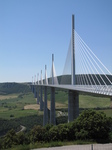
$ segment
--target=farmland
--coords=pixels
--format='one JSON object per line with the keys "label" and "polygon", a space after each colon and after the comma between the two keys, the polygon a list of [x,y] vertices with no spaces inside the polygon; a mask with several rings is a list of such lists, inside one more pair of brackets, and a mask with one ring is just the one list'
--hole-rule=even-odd
{"label": "farmland", "polygon": [[[29,130],[35,125],[39,125],[37,124],[43,125],[43,111],[40,111],[40,107],[38,103],[37,105],[36,99],[31,91],[30,87],[24,84],[25,85],[17,84],[9,84],[9,86],[7,82],[7,84],[2,86],[2,90],[0,97],[0,119],[2,119],[2,120],[0,123],[1,128],[0,132],[1,131],[3,130],[2,125],[3,125],[2,121],[6,124],[11,124],[13,121],[13,126],[15,123],[15,127],[13,128],[17,129],[17,126],[23,125],[27,127],[27,130]],[[111,102],[109,98],[96,97],[84,95],[80,95],[79,98],[79,104],[80,112],[85,109],[96,109],[97,111],[101,111],[105,112],[107,116],[112,117],[112,100]],[[56,115],[57,123],[62,123],[67,122],[68,104],[68,92],[63,90],[62,90],[57,89],[55,93],[56,107]],[[48,100],[48,108],[50,111],[50,93],[48,90],[48,96],[47,94]],[[64,112],[66,113],[66,117],[60,116],[62,113],[59,114],[59,112]],[[11,127],[10,125],[4,130],[8,131]],[[11,86],[13,90],[14,89],[15,93],[14,94],[11,90]],[[60,117],[63,117],[63,119],[58,118]],[[49,114],[50,117],[50,112],[48,112]],[[13,87],[16,86],[16,88]],[[26,90],[23,89],[25,88]],[[18,91],[19,88],[19,93]],[[9,89],[10,87],[10,91]]]}

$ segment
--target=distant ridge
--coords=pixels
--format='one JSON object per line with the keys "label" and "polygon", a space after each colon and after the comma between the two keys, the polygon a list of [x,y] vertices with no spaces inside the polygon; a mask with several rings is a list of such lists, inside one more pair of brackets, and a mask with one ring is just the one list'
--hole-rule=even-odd
{"label": "distant ridge", "polygon": [[[97,80],[98,79],[100,81],[101,85],[104,85],[103,81],[101,80],[103,79],[107,85],[111,85],[110,84],[106,77],[104,77],[106,76],[101,74],[100,76],[97,74],[92,74],[92,78],[91,75],[89,75],[91,82],[94,86],[94,83],[95,85],[94,80],[98,86],[99,84]],[[62,75],[57,77],[58,79],[59,84],[71,84],[71,75]],[[74,76],[76,77],[76,85],[78,81],[79,80],[82,78],[86,78],[87,77],[88,78],[88,74],[80,74],[82,75],[78,75]],[[109,79],[112,83],[112,76],[110,75],[106,75]],[[51,82],[52,78],[49,78],[48,80],[51,85],[52,82],[52,80]],[[84,84],[87,84],[86,79],[85,81],[86,83]],[[88,79],[89,84],[90,84],[89,80]],[[102,76],[102,79],[101,78]]]}
{"label": "distant ridge", "polygon": [[6,83],[0,83],[0,94],[3,95],[15,93],[26,93],[31,91],[30,87],[28,83],[18,83],[12,82],[8,82]]}
{"label": "distant ridge", "polygon": [[[31,91],[30,84],[32,83],[20,83],[12,82],[8,82],[6,83],[0,83],[0,94],[2,95],[16,93],[26,93]],[[62,75],[57,77],[58,79],[59,84],[71,84],[71,75]],[[97,85],[98,84],[98,80],[97,82],[96,78],[97,77],[102,85],[104,85],[103,81],[101,79],[97,73],[96,75],[94,74],[92,75]],[[79,79],[83,77],[85,78],[89,75],[86,74],[83,74],[81,75],[76,75],[76,82],[77,84],[77,80],[81,80]],[[109,82],[105,76],[106,75],[101,75],[101,76],[107,85],[110,85]],[[112,77],[111,75],[107,75],[107,76],[112,83]],[[52,83],[51,80],[53,78],[48,78],[48,82],[51,84]],[[91,82],[94,86],[94,82],[92,78],[91,77],[90,75]]]}

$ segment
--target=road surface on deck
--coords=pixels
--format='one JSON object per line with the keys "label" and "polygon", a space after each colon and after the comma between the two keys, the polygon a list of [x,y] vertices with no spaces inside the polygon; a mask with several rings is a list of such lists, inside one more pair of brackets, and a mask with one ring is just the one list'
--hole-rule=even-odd
{"label": "road surface on deck", "polygon": [[32,149],[35,150],[112,150],[112,143],[108,143],[110,144],[97,144],[89,145],[91,144],[85,145],[78,145],[64,146],[58,147],[44,148]]}

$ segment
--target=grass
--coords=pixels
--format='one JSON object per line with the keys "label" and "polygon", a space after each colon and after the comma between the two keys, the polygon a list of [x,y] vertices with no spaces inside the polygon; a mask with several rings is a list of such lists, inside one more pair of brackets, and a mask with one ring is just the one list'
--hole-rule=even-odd
{"label": "grass", "polygon": [[102,109],[104,110],[100,110],[98,111],[103,111],[106,115],[107,117],[111,117],[112,119],[112,109]]}
{"label": "grass", "polygon": [[[34,98],[32,93],[25,94],[21,94],[21,93],[19,94],[13,94],[7,95],[7,98],[3,100],[0,101],[0,118],[8,119],[17,118],[21,117],[26,116],[37,114],[37,111],[35,110],[24,110],[24,106],[30,104],[36,104],[36,100]],[[13,117],[9,117],[11,116],[13,115]]]}
{"label": "grass", "polygon": [[[38,110],[24,110],[24,106],[31,104],[36,104],[36,99],[35,99],[33,94],[30,92],[31,93],[23,94],[24,93],[16,94],[11,94],[3,96],[1,94],[0,97],[4,100],[0,100],[0,118],[10,119],[14,118],[18,118],[23,116],[27,116],[37,114],[37,111],[41,114]],[[112,117],[112,109],[109,109],[105,110],[105,108],[109,108],[112,104],[112,102],[109,98],[99,97],[90,96],[84,95],[79,95],[79,108],[98,108],[103,109],[104,107],[104,112],[108,115],[106,116]],[[67,109],[68,109],[68,93],[64,91],[59,91],[58,89],[55,94],[56,105],[56,109],[60,110],[64,108]],[[48,100],[51,100],[50,99],[50,94],[48,94]],[[50,109],[50,104],[49,107]],[[48,102],[49,105],[49,101]]]}
{"label": "grass", "polygon": [[19,94],[10,94],[6,95],[0,95],[0,100],[10,99],[17,98]]}
{"label": "grass", "polygon": [[[96,108],[94,109],[101,109],[101,111],[103,111],[108,117],[112,117],[112,109],[109,109],[110,107],[112,108],[112,101],[110,101],[110,98],[101,97],[97,97],[88,95],[79,95],[79,108],[88,109],[88,108],[92,109]],[[64,91],[60,91],[56,92],[55,98],[56,102],[60,103],[61,105],[61,103],[65,104],[65,108],[68,109],[68,93]],[[62,108],[60,107],[59,107],[60,109]],[[58,110],[58,107],[57,108]]]}
{"label": "grass", "polygon": [[[87,95],[79,95],[79,107],[82,108],[96,108],[100,107],[98,108],[110,107],[111,103],[110,98],[100,97],[91,96]],[[66,105],[67,108],[68,106],[68,92],[62,91],[57,91],[55,94],[55,98],[56,102],[61,103]],[[50,95],[49,93],[48,98],[50,101]]]}
{"label": "grass", "polygon": [[59,90],[56,94],[55,98],[56,100],[56,102],[68,104],[68,92],[60,91]]}
{"label": "grass", "polygon": [[[17,118],[24,117],[28,116],[33,117],[33,115],[43,115],[43,112],[38,110],[25,110],[23,109],[25,105],[36,104],[36,99],[35,99],[33,94],[31,93],[26,93],[28,94],[19,93],[21,94],[16,94],[4,95],[7,96],[3,98],[1,94],[0,98],[1,96],[3,99],[4,100],[0,100],[0,118],[7,119],[12,119]],[[80,95],[79,98],[79,107],[82,108],[99,108],[102,110],[96,110],[105,112],[108,117],[112,117],[112,109],[108,109],[111,105],[112,107],[112,102],[109,98],[99,97],[90,96],[84,95]],[[8,150],[28,150],[36,148],[51,147],[67,145],[84,144],[90,144],[94,142],[90,141],[75,141],[71,142],[67,141],[62,142],[58,141],[56,142],[44,143],[40,143],[25,145],[21,145],[14,147]],[[56,91],[55,100],[56,98],[56,103],[58,103],[58,106],[55,108],[62,110],[63,108],[68,109],[68,93],[64,91]],[[50,100],[50,94],[48,94],[48,100]],[[37,116],[36,119],[37,121]],[[32,125],[32,122],[31,123]]]}
{"label": "grass", "polygon": [[17,110],[9,110],[1,112],[0,113],[0,118],[8,119],[12,119],[17,118],[28,116],[37,114],[37,111],[35,110],[21,110],[17,109],[19,110],[15,109]]}
{"label": "grass", "polygon": [[79,107],[82,108],[96,108],[100,107],[98,108],[110,107],[111,103],[110,99],[108,98],[103,97],[99,97],[84,95],[80,95],[79,98]]}

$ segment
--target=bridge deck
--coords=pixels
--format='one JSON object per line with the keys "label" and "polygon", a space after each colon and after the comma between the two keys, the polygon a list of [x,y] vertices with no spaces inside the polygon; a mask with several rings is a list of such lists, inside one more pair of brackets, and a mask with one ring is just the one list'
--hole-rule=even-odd
{"label": "bridge deck", "polygon": [[52,87],[64,89],[76,91],[76,92],[86,94],[92,95],[103,96],[108,97],[112,97],[112,85],[66,85],[62,84],[64,85],[56,84],[52,85],[54,84],[49,84],[45,85],[47,84],[44,84],[40,85],[42,84],[36,85],[35,83],[35,86],[41,86],[45,87],[43,86]]}

